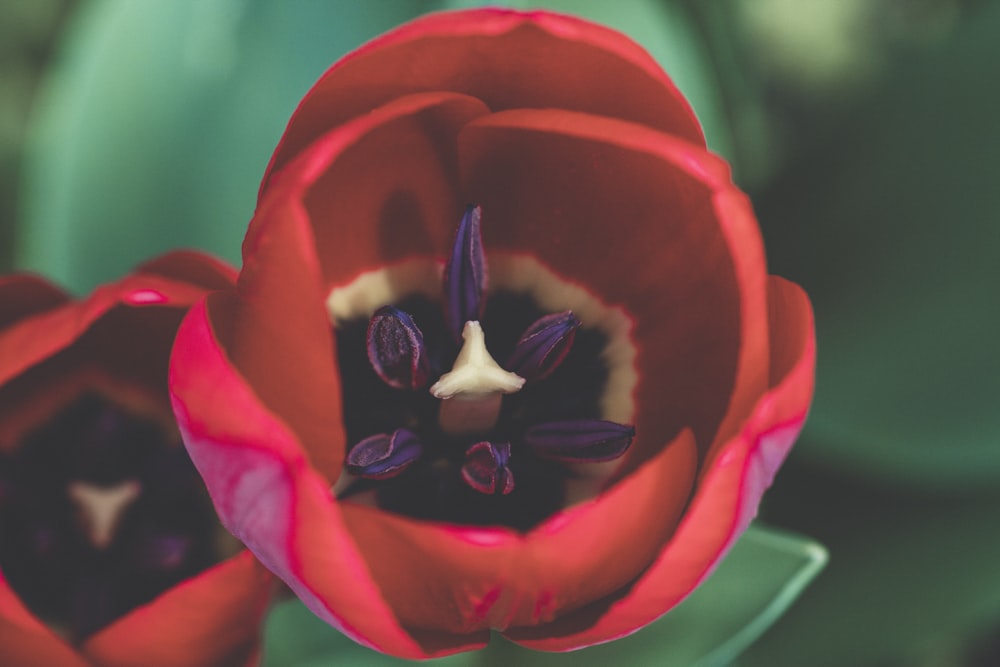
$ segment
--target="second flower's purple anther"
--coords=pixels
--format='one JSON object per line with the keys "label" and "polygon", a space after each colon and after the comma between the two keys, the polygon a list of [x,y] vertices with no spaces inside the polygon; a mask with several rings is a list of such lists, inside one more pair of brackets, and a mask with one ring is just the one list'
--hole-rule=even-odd
{"label": "second flower's purple anther", "polygon": [[525,442],[535,455],[544,459],[568,463],[599,462],[612,460],[622,456],[632,442],[635,432],[634,427],[609,421],[584,419],[580,420],[552,422],[537,425],[528,429],[524,437]]}
{"label": "second flower's purple anther", "polygon": [[456,341],[460,341],[463,328],[467,321],[477,321],[481,319],[484,305],[483,296],[486,288],[487,270],[481,232],[481,207],[470,205],[463,216],[458,228],[451,254],[445,268],[444,278],[445,314],[448,327]]}
{"label": "second flower's purple anther", "polygon": [[401,427],[391,434],[377,434],[361,440],[351,449],[346,458],[346,468],[351,474],[368,479],[386,479],[398,475],[422,455],[422,446],[414,433]]}
{"label": "second flower's purple anther", "polygon": [[392,306],[382,306],[371,318],[367,332],[367,354],[372,367],[381,379],[394,388],[410,390],[419,389],[427,383],[430,373],[430,367],[422,333],[409,314]]}
{"label": "second flower's purple anther", "polygon": [[466,483],[475,490],[487,495],[498,494],[506,495],[512,492],[514,488],[514,478],[508,466],[511,453],[511,447],[509,442],[496,443],[484,441],[475,444],[468,448],[465,455],[465,462],[461,469],[462,476]]}
{"label": "second flower's purple anther", "polygon": [[520,338],[507,364],[507,369],[531,382],[543,379],[552,373],[567,355],[574,341],[576,329],[580,327],[580,322],[570,310],[544,316],[531,325]]}

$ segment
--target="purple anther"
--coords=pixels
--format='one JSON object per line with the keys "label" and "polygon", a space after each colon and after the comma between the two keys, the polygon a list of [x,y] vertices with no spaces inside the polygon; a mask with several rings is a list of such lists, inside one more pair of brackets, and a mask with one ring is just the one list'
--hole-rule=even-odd
{"label": "purple anther", "polygon": [[481,207],[469,205],[463,216],[457,231],[452,251],[445,268],[444,278],[445,316],[448,327],[456,341],[460,341],[465,322],[481,320],[484,304],[483,296],[486,288],[486,266],[481,229]]}
{"label": "purple anther", "polygon": [[543,379],[552,373],[566,357],[574,341],[576,329],[580,327],[580,322],[570,310],[559,313],[546,315],[535,322],[523,333],[507,363],[507,369],[531,382]]}
{"label": "purple anther", "polygon": [[385,479],[398,475],[422,455],[422,447],[416,435],[407,429],[401,428],[390,434],[378,434],[365,438],[352,447],[346,458],[346,468],[351,474],[368,479]]}
{"label": "purple anther", "polygon": [[469,486],[481,493],[489,495],[496,494],[510,494],[514,488],[514,478],[508,466],[511,453],[510,442],[495,443],[487,441],[481,441],[468,448],[465,455],[465,462],[461,469],[462,477]]}
{"label": "purple anther", "polygon": [[527,430],[524,437],[525,442],[539,458],[568,463],[600,462],[613,460],[623,455],[632,442],[635,432],[635,427],[609,421],[584,419],[579,420],[552,422],[536,425]]}
{"label": "purple anther", "polygon": [[430,367],[422,333],[408,313],[388,304],[375,312],[370,321],[367,331],[367,354],[372,367],[378,376],[389,385],[398,389],[414,390],[422,387],[429,381]]}

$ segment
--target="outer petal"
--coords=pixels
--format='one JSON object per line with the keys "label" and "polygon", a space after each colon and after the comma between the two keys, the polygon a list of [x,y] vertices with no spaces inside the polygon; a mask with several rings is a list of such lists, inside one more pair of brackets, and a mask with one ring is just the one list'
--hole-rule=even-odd
{"label": "outer petal", "polygon": [[136,273],[155,274],[200,286],[207,290],[219,290],[229,288],[236,282],[237,270],[219,259],[198,251],[190,250],[177,250],[150,260],[137,267]]}
{"label": "outer petal", "polygon": [[0,277],[0,330],[12,323],[27,316],[47,310],[66,302],[69,297],[61,290],[47,281],[37,276],[26,274],[14,274]]}
{"label": "outer petal", "polygon": [[263,613],[272,587],[268,573],[253,558],[249,552],[244,552],[169,590],[148,604],[134,610],[89,639],[82,647],[82,653],[103,667],[135,667],[138,655],[145,667],[216,667],[254,664]]}
{"label": "outer petal", "polygon": [[556,515],[524,536],[506,529],[474,528],[416,521],[363,506],[344,504],[343,511],[351,533],[355,537],[381,590],[401,621],[417,635],[419,630],[435,631],[439,641],[492,628],[544,623],[622,587],[649,563],[671,534],[687,502],[694,479],[697,456],[691,433],[685,432],[625,482],[601,495]]}
{"label": "outer petal", "polygon": [[632,337],[638,351],[636,365],[641,371],[636,397],[637,439],[627,457],[625,471],[632,470],[683,428],[691,426],[703,454],[723,426],[731,432],[766,388],[768,360],[764,254],[757,226],[746,198],[732,185],[726,164],[699,147],[641,125],[561,110],[520,110],[493,114],[469,123],[459,140],[461,166],[467,193],[487,211],[484,233],[488,247],[533,255],[560,274],[593,292],[608,304],[623,306],[634,321]]}
{"label": "outer petal", "polygon": [[4,383],[40,361],[50,357],[72,344],[99,319],[116,307],[153,305],[186,306],[194,302],[204,294],[204,289],[189,283],[153,275],[132,275],[118,282],[99,287],[85,300],[66,304],[56,309],[49,309],[18,321],[0,332],[0,384]]}
{"label": "outer petal", "polygon": [[557,620],[553,624],[507,632],[508,636],[524,645],[535,649],[561,651],[611,640],[630,633],[652,621],[677,604],[707,576],[755,515],[759,501],[805,420],[814,385],[815,343],[811,306],[803,290],[781,278],[771,277],[768,286],[772,352],[770,371],[770,390],[761,398],[741,432],[721,448],[721,452],[701,480],[699,488],[674,537],[651,566],[622,596]]}
{"label": "outer petal", "polygon": [[0,571],[0,664],[22,667],[92,667],[92,665],[26,609],[20,600],[9,587]]}
{"label": "outer petal", "polygon": [[[0,285],[26,286],[26,295],[36,295],[29,306],[16,309],[28,314],[0,330],[0,447],[11,446],[22,423],[32,423],[54,405],[73,395],[96,375],[127,380],[161,394],[166,404],[166,364],[174,333],[186,307],[204,295],[206,289],[187,280],[191,275],[209,284],[231,284],[232,271],[216,260],[197,253],[176,253],[154,260],[147,265],[177,277],[137,272],[117,282],[101,286],[85,299],[68,303],[55,288],[35,279],[13,276]],[[38,303],[47,306],[36,310]]]}
{"label": "outer petal", "polygon": [[223,523],[256,554],[269,569],[283,579],[315,614],[361,643],[398,656],[417,658],[429,657],[398,624],[391,609],[382,600],[328,490],[328,484],[308,463],[301,446],[286,424],[266,407],[227,359],[212,323],[232,317],[233,297],[219,293],[194,307],[180,326],[172,360],[170,382],[177,420],[192,458],[205,480]]}
{"label": "outer petal", "polygon": [[[223,338],[234,364],[254,387],[259,397],[290,424],[309,453],[313,466],[335,480],[343,463],[345,443],[341,422],[341,399],[334,358],[334,344],[329,321],[323,308],[322,281],[312,248],[312,237],[304,211],[292,199],[286,207],[271,207],[260,215],[271,223],[268,228],[247,237],[245,267],[238,287],[245,298],[233,304]],[[268,264],[282,268],[269,274],[257,269]]]}
{"label": "outer petal", "polygon": [[300,103],[270,163],[262,185],[262,196],[272,174],[289,162],[295,155],[324,132],[400,96],[425,91],[453,91],[478,97],[494,110],[524,107],[571,109],[635,121],[672,133],[703,146],[705,138],[689,105],[664,72],[640,46],[618,32],[576,18],[543,12],[524,13],[491,8],[460,12],[432,14],[398,28],[356,50],[330,68]]}
{"label": "outer petal", "polygon": [[693,434],[685,429],[655,456],[640,467],[621,483],[617,484],[598,497],[557,514],[527,536],[524,553],[520,554],[523,569],[535,571],[544,593],[536,603],[534,624],[556,618],[605,594],[619,590],[648,565],[674,532],[688,503],[695,483],[698,454]]}

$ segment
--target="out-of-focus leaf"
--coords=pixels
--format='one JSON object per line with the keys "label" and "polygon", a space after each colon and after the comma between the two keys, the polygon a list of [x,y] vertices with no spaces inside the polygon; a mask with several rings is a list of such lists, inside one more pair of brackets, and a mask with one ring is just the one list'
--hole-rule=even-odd
{"label": "out-of-focus leaf", "polygon": [[981,3],[947,45],[899,64],[897,72],[875,98],[868,100],[825,148],[798,165],[763,198],[758,206],[773,271],[801,283],[811,295],[816,313],[819,352],[816,399],[799,451],[815,460],[883,480],[965,491],[995,486],[1000,474],[1000,300],[996,294],[1000,281],[1000,198],[998,156],[1000,145],[1000,86],[992,85],[1000,58],[1000,3]]}
{"label": "out-of-focus leaf", "polygon": [[927,657],[960,644],[972,634],[995,628],[1000,619],[1000,537],[1000,492],[996,489],[971,497],[900,492],[875,483],[870,485],[796,462],[794,454],[765,499],[764,516],[770,521],[809,530],[831,550],[831,564],[795,605],[794,612],[785,615],[739,659],[740,667],[769,667],[789,665],[816,667],[878,667],[961,663],[929,661]]}
{"label": "out-of-focus leaf", "polygon": [[79,292],[119,275],[147,256],[182,244],[202,247],[237,262],[240,243],[254,208],[260,177],[289,116],[306,90],[336,58],[369,38],[437,5],[433,2],[402,0],[362,3],[345,0],[301,0],[287,4],[258,0],[173,0],[169,2],[99,1],[82,3],[39,105],[28,151],[17,267],[42,271]]}
{"label": "out-of-focus leaf", "polygon": [[[509,665],[532,667],[602,667],[608,664],[659,664],[675,666],[722,667],[735,657],[780,617],[826,563],[826,551],[814,541],[755,525],[750,528],[706,582],[672,612],[646,628],[622,640],[574,652],[558,654],[527,651],[497,636],[486,650],[426,663],[450,666],[499,667]],[[363,649],[325,625],[296,601],[282,604],[269,617],[265,637],[265,666],[343,664],[378,667],[407,664]]]}

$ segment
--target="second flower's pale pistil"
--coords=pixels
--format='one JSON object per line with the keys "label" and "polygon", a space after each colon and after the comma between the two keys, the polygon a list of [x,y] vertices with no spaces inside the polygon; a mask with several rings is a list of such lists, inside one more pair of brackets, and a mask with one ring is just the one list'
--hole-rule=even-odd
{"label": "second flower's pale pistil", "polygon": [[[346,456],[345,468],[356,481],[336,485],[342,498],[374,486],[379,503],[398,512],[438,519],[528,527],[558,507],[574,464],[609,461],[622,455],[633,441],[633,427],[601,419],[595,399],[608,374],[601,360],[601,334],[588,330],[585,348],[571,355],[581,323],[571,312],[542,313],[524,297],[501,293],[486,296],[487,269],[481,231],[481,208],[470,206],[461,220],[444,272],[443,308],[437,310],[428,299],[414,298],[380,307],[368,321],[364,336],[368,369],[358,366],[352,357],[354,324],[338,332],[338,348],[345,385],[345,414],[349,435],[356,439]],[[487,333],[495,334],[502,366],[487,347]],[[507,499],[482,503],[475,498]]]}
{"label": "second flower's pale pistil", "polygon": [[90,542],[96,549],[103,550],[109,547],[124,513],[139,496],[143,487],[136,479],[129,479],[112,486],[103,486],[81,481],[71,482],[67,488],[67,495],[75,504],[87,537]]}

